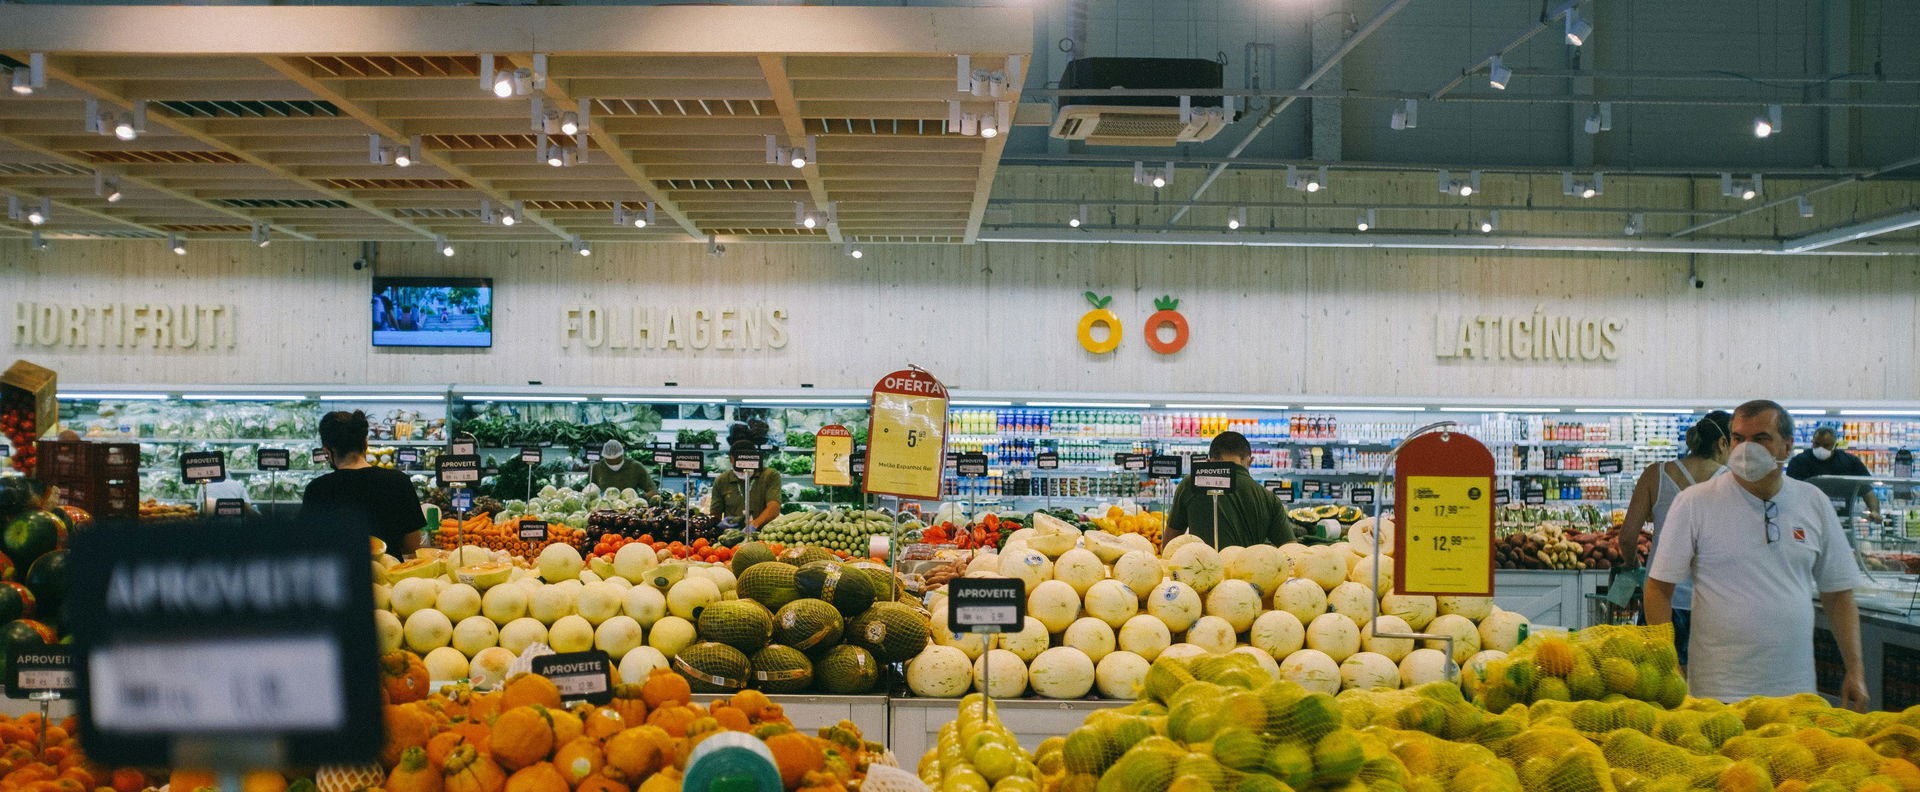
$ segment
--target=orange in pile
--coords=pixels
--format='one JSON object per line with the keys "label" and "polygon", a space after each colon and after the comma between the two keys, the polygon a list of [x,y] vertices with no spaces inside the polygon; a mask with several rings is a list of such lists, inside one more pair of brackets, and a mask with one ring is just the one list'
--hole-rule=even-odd
{"label": "orange in pile", "polygon": [[[89,762],[83,754],[73,736],[77,722],[71,716],[53,724],[44,723],[39,713],[31,713],[14,718],[0,715],[0,792],[142,792],[149,784],[147,777],[138,770],[104,768]],[[45,726],[45,750],[40,750],[41,729]]]}
{"label": "orange in pile", "polygon": [[624,545],[637,543],[649,546],[658,554],[689,560],[712,562],[728,562],[733,557],[734,548],[714,546],[705,538],[696,539],[689,545],[679,541],[669,542],[656,542],[649,533],[633,538],[607,533],[592,548],[588,558],[597,556],[611,558]]}
{"label": "orange in pile", "polygon": [[487,514],[474,515],[464,522],[448,518],[441,521],[438,534],[440,546],[450,546],[457,540],[460,544],[477,546],[492,550],[501,550],[522,558],[534,558],[550,544],[567,544],[583,550],[587,545],[585,530],[556,523],[548,523],[547,540],[530,542],[520,539],[519,528],[522,518],[515,518],[495,523]]}

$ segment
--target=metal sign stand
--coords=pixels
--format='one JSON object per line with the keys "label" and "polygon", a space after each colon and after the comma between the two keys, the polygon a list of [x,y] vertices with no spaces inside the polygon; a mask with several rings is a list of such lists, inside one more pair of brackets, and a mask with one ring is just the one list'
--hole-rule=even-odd
{"label": "metal sign stand", "polygon": [[44,755],[46,744],[46,733],[50,723],[50,711],[52,702],[62,698],[58,691],[47,690],[34,692],[28,695],[29,699],[38,703],[41,719],[38,737],[38,754]]}
{"label": "metal sign stand", "polygon": [[1218,502],[1220,497],[1223,493],[1217,490],[1213,490],[1208,493],[1210,497],[1210,501],[1212,505],[1212,539],[1211,546],[1219,548],[1219,537],[1218,533],[1219,521]]}
{"label": "metal sign stand", "polygon": [[[1394,491],[1388,488],[1392,478],[1389,472],[1402,448],[1411,440],[1430,431],[1439,431],[1443,442],[1450,441],[1452,428],[1458,424],[1453,421],[1441,421],[1418,428],[1399,440],[1385,456],[1381,464],[1376,491]],[[1379,579],[1382,532],[1379,528],[1381,505],[1377,496],[1373,502],[1370,517],[1374,520],[1372,564],[1372,620],[1376,620],[1380,613]],[[1383,638],[1444,641],[1446,658],[1444,667],[1448,680],[1457,681],[1459,669],[1453,658],[1453,637],[1449,635],[1416,632],[1404,633],[1387,633],[1375,632],[1374,637]],[[1404,529],[1396,522],[1396,531]]]}

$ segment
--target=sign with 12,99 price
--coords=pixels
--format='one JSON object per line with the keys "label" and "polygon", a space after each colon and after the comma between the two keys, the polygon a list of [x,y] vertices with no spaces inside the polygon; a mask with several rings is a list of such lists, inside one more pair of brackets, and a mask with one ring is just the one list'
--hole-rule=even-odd
{"label": "sign with 12,99 price", "polygon": [[1403,444],[1396,460],[1395,502],[1399,520],[1394,537],[1394,593],[1420,595],[1491,596],[1493,592],[1494,558],[1493,533],[1494,495],[1494,458],[1477,440],[1457,432],[1434,432],[1416,437]]}

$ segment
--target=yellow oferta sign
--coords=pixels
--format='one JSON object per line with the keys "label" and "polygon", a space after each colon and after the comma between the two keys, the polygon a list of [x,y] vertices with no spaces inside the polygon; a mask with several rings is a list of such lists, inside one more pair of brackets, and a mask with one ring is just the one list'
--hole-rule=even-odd
{"label": "yellow oferta sign", "polygon": [[825,426],[816,433],[814,455],[814,482],[816,486],[851,486],[851,458],[853,450],[853,436],[847,428],[838,424]]}
{"label": "yellow oferta sign", "polygon": [[944,468],[944,439],[947,416],[947,390],[937,379],[925,371],[916,368],[893,372],[876,384],[872,395],[866,469],[863,484],[864,492],[925,500],[939,499]]}

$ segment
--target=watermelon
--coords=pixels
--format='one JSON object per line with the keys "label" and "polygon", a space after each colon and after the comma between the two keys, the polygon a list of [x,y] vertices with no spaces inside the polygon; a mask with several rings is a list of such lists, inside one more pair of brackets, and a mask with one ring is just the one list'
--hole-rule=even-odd
{"label": "watermelon", "polygon": [[90,513],[80,507],[69,505],[60,506],[61,511],[67,518],[67,522],[71,533],[77,533],[92,527],[93,519]]}
{"label": "watermelon", "polygon": [[39,612],[44,616],[52,616],[58,613],[67,590],[66,568],[69,551],[63,549],[49,552],[37,559],[29,568],[24,581],[38,604]]}
{"label": "watermelon", "polygon": [[0,620],[11,621],[19,619],[30,618],[35,615],[36,599],[26,586],[14,581],[2,581],[0,585]]}
{"label": "watermelon", "polygon": [[9,581],[16,580],[18,571],[11,559],[3,554],[0,554],[0,581]]}
{"label": "watermelon", "polygon": [[0,626],[0,649],[15,646],[33,647],[53,644],[58,640],[55,632],[45,624],[31,619],[17,619]]}
{"label": "watermelon", "polygon": [[42,555],[55,549],[60,543],[64,528],[61,522],[49,512],[38,510],[30,510],[14,518],[0,534],[0,550],[16,564],[29,566]]}
{"label": "watermelon", "polygon": [[64,533],[70,533],[74,526],[73,517],[67,513],[64,507],[56,508],[48,509],[47,512],[51,515],[61,524],[61,528]]}

